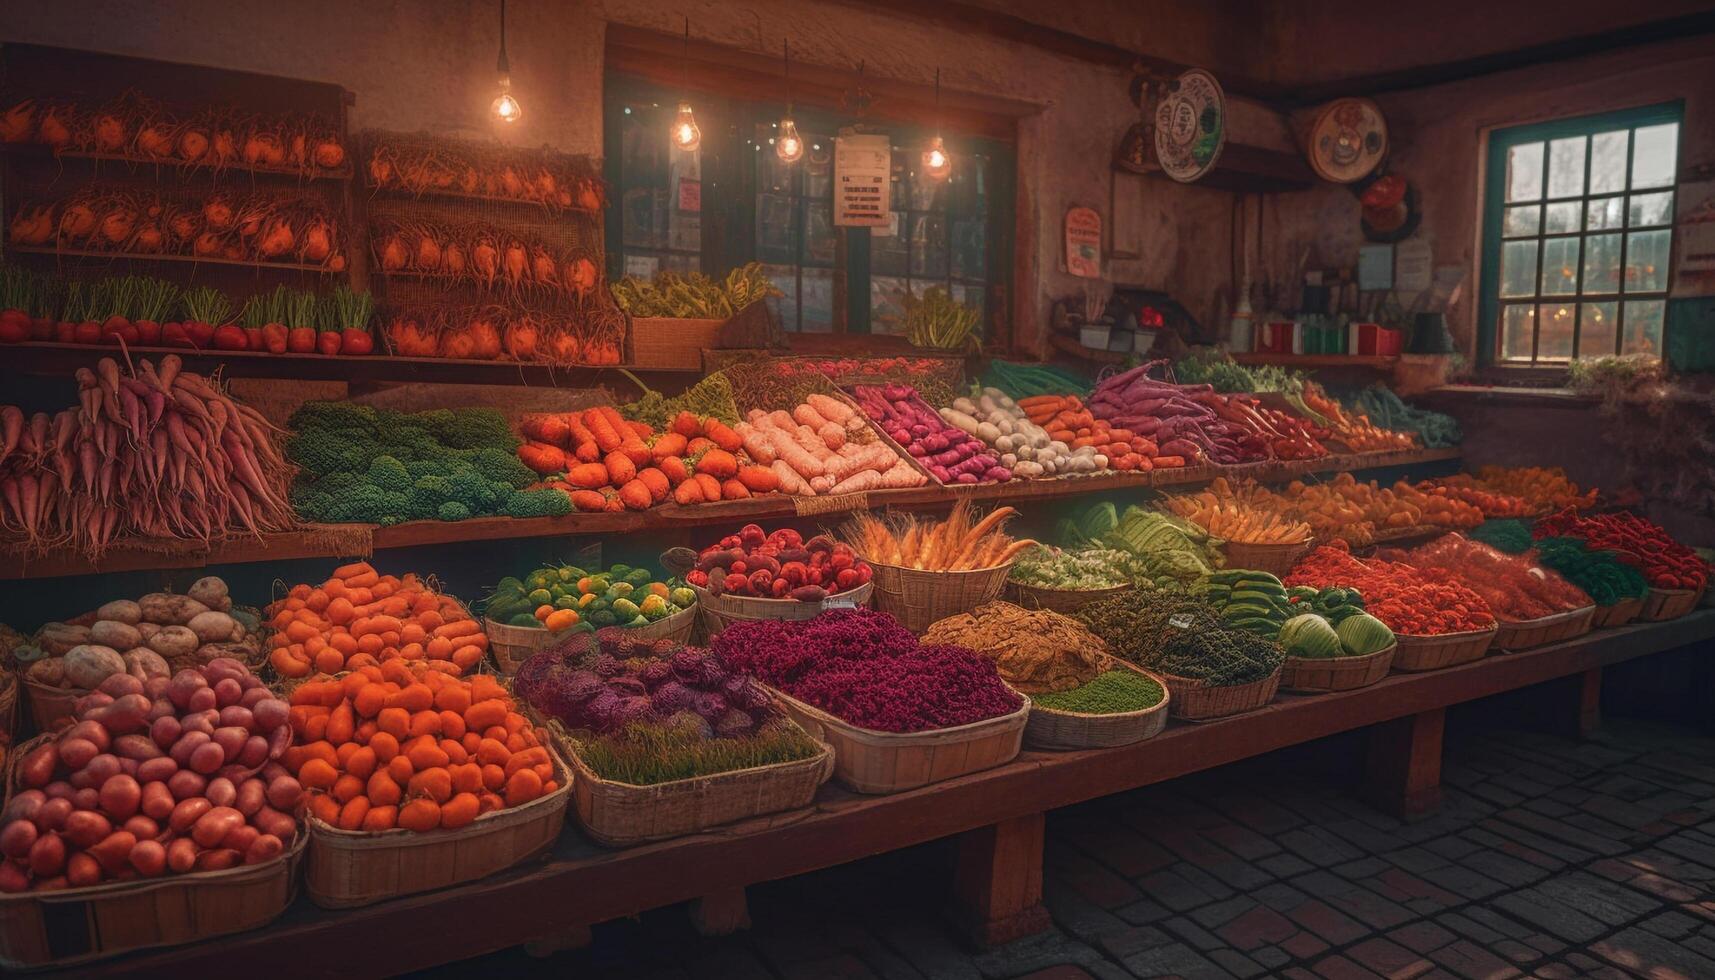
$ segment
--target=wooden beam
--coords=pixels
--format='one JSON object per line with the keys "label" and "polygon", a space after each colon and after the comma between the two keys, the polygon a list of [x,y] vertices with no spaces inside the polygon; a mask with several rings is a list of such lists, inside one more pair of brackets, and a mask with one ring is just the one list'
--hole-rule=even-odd
{"label": "wooden beam", "polygon": [[1375,726],[1370,733],[1367,755],[1365,795],[1375,806],[1403,819],[1422,816],[1437,808],[1441,800],[1440,778],[1445,715],[1445,707],[1412,714]]}
{"label": "wooden beam", "polygon": [[955,918],[978,946],[1000,945],[1048,930],[1051,918],[1042,903],[1045,815],[1039,811],[961,834],[953,887],[956,898]]}

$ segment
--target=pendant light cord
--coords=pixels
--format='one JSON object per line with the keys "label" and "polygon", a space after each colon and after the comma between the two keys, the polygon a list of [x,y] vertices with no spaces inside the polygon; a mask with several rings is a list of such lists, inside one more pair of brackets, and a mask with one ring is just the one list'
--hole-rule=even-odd
{"label": "pendant light cord", "polygon": [[506,0],[500,0],[500,44],[497,65],[498,72],[504,75],[509,74],[509,63],[506,45]]}

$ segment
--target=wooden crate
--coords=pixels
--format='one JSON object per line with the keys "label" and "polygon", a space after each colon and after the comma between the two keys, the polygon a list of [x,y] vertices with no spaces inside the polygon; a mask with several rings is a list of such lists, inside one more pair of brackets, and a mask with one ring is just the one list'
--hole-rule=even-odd
{"label": "wooden crate", "polygon": [[1028,697],[1010,714],[955,727],[916,733],[883,733],[853,725],[773,688],[769,689],[793,719],[805,727],[817,726],[835,752],[834,778],[858,793],[879,795],[898,792],[1001,765],[1014,759],[1020,750],[1031,706]]}
{"label": "wooden crate", "polygon": [[722,327],[726,321],[721,319],[642,317],[631,317],[632,362],[637,368],[700,371],[702,367],[702,351],[717,347]]}

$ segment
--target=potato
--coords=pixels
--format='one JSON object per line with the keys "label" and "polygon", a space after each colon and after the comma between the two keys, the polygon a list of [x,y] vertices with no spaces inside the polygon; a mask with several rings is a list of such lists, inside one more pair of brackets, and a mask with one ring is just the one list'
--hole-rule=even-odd
{"label": "potato", "polygon": [[134,626],[143,620],[141,608],[137,602],[130,600],[120,599],[102,605],[96,612],[96,618],[100,620],[120,622]]}
{"label": "potato", "polygon": [[129,674],[141,680],[147,680],[154,677],[169,678],[172,672],[165,660],[156,652],[146,647],[139,646],[124,653],[123,657]]}
{"label": "potato", "polygon": [[38,633],[35,644],[52,656],[62,656],[74,647],[88,643],[90,639],[90,629],[86,626],[74,626],[63,623],[51,622],[44,625]]}
{"label": "potato", "polygon": [[247,642],[217,642],[202,645],[195,650],[192,659],[196,665],[206,665],[217,659],[228,658],[244,662],[254,659],[257,651]]}
{"label": "potato", "polygon": [[148,639],[147,646],[168,661],[189,657],[201,643],[196,633],[184,626],[175,624],[161,627],[157,633]]}
{"label": "potato", "polygon": [[184,625],[196,616],[209,610],[206,605],[190,597],[163,593],[153,593],[143,597],[139,602],[142,615],[145,620],[163,625]]}
{"label": "potato", "polygon": [[202,643],[235,642],[243,636],[243,628],[229,615],[223,612],[206,611],[196,615],[186,624]]}
{"label": "potato", "polygon": [[62,657],[55,656],[36,661],[26,672],[26,679],[32,682],[53,687],[62,687],[66,686],[64,661]]}
{"label": "potato", "polygon": [[64,658],[66,680],[73,686],[85,689],[94,689],[111,675],[125,672],[126,664],[116,649],[98,644],[85,644],[68,651]]}
{"label": "potato", "polygon": [[187,592],[188,597],[202,603],[210,609],[223,612],[230,611],[231,603],[226,583],[217,576],[207,576],[194,583]]}
{"label": "potato", "polygon": [[145,643],[152,637],[158,633],[162,627],[160,624],[152,623],[146,621],[135,624],[140,635]]}
{"label": "potato", "polygon": [[133,625],[117,620],[102,619],[93,624],[90,631],[91,642],[118,650],[130,650],[142,644],[142,634]]}

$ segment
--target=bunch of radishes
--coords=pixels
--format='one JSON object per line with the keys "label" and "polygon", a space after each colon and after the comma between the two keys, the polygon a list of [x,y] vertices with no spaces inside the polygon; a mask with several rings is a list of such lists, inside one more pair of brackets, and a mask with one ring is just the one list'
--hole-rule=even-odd
{"label": "bunch of radishes", "polygon": [[239,661],[221,657],[202,667],[144,681],[129,674],[114,674],[76,704],[74,725],[23,755],[17,770],[17,791],[0,816],[0,892],[53,890],[260,863],[279,857],[297,835],[301,786],[278,761],[293,742],[288,707]]}

